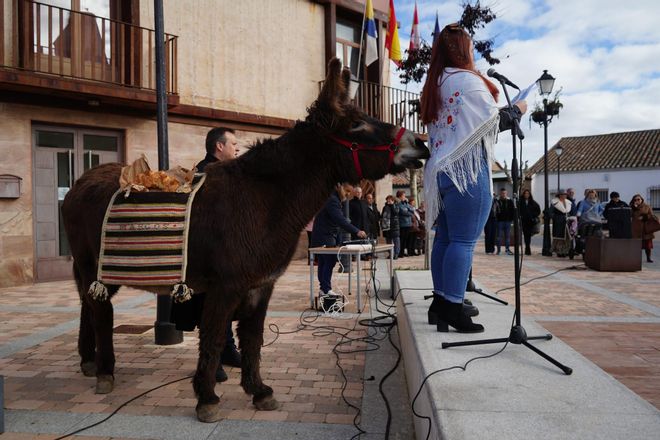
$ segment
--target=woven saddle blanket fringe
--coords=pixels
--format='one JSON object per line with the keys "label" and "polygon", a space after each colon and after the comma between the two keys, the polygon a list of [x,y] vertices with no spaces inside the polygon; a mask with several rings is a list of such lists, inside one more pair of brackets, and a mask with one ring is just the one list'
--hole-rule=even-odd
{"label": "woven saddle blanket fringe", "polygon": [[143,192],[133,192],[125,198],[125,191],[119,190],[114,194],[107,208],[103,224],[97,276],[97,281],[93,282],[88,293],[98,300],[106,300],[108,296],[107,285],[158,286],[172,286],[172,294],[176,302],[187,301],[194,292],[186,285],[187,249],[191,206],[198,189],[203,185],[206,175],[201,174],[194,177],[191,193],[163,192],[159,191]]}

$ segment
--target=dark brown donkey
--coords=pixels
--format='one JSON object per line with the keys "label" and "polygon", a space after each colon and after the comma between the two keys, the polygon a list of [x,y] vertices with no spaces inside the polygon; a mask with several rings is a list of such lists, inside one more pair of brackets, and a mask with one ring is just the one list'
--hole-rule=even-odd
{"label": "dark brown donkey", "polygon": [[[424,144],[407,131],[371,118],[350,104],[348,97],[349,72],[335,59],[329,63],[329,74],[316,102],[309,108],[307,118],[279,138],[258,143],[236,160],[206,167],[207,177],[192,206],[189,234],[187,284],[197,292],[207,292],[200,328],[199,358],[192,386],[198,398],[197,415],[202,422],[213,422],[219,419],[218,398],[214,391],[216,370],[225,339],[226,322],[231,319],[239,320],[238,335],[242,357],[242,386],[246,393],[253,395],[253,404],[259,410],[273,410],[279,406],[270,387],[263,383],[259,370],[265,316],[274,285],[291,260],[300,232],[327,199],[337,182],[357,182],[360,178],[379,179],[388,173],[398,173],[409,167],[421,168],[420,160],[429,157]],[[108,393],[113,389],[115,357],[113,350],[113,309],[110,301],[97,301],[87,293],[91,283],[96,279],[102,223],[109,200],[118,187],[121,164],[106,164],[89,170],[77,181],[64,200],[62,214],[74,261],[74,273],[82,303],[78,348],[83,372],[97,377],[96,393]],[[111,298],[120,286],[107,286]],[[351,145],[361,151],[354,156]],[[158,287],[146,290],[162,293]]]}

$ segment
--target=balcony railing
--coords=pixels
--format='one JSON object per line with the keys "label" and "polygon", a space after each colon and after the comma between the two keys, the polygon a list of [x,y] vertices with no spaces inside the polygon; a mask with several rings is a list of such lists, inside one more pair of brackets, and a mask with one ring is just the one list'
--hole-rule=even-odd
{"label": "balcony railing", "polygon": [[[370,82],[360,81],[354,101],[354,103],[369,115],[382,121],[403,127],[417,133],[425,133],[426,129],[420,120],[418,111],[419,103],[419,94],[399,89]],[[322,87],[323,81],[320,84]]]}
{"label": "balcony railing", "polygon": [[[18,0],[18,21],[9,20],[13,29],[9,33],[0,32],[0,66],[36,72],[152,90],[156,89],[155,64],[155,31],[116,20],[98,17],[86,12],[81,12],[28,0]],[[177,35],[165,34],[166,91],[171,94],[177,94]],[[0,8],[0,21],[6,22]],[[15,34],[19,38],[10,38]]]}
{"label": "balcony railing", "polygon": [[355,100],[355,104],[361,108],[369,115],[389,123],[403,127],[417,133],[425,133],[425,127],[420,121],[418,112],[419,104],[419,94],[399,89],[370,82],[360,81]]}

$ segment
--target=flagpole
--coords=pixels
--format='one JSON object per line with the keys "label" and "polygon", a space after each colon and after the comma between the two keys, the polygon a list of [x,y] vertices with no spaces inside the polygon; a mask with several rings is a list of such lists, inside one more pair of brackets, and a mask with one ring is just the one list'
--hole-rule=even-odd
{"label": "flagpole", "polygon": [[[367,1],[365,0],[365,6],[363,14],[363,18],[361,28],[361,38],[359,52],[358,60],[357,73],[357,78],[358,82],[360,80],[359,76],[361,64],[361,58],[363,47],[365,28],[364,30],[364,25],[366,17],[367,5]],[[349,68],[350,70],[350,65]]]}

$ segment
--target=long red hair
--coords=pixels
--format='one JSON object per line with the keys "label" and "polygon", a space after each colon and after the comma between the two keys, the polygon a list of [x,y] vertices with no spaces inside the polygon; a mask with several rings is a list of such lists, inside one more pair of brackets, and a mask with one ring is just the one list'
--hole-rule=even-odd
{"label": "long red hair", "polygon": [[436,119],[441,100],[440,92],[438,86],[438,80],[447,66],[472,71],[482,79],[496,102],[499,95],[498,88],[475,69],[471,38],[468,33],[462,28],[455,24],[451,24],[444,28],[433,44],[431,59],[421,97],[421,119],[426,125]]}

